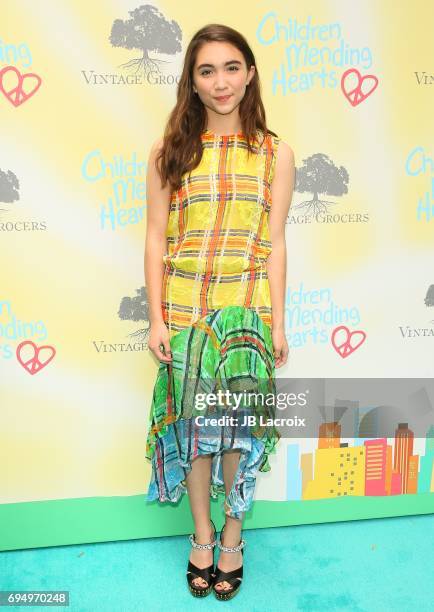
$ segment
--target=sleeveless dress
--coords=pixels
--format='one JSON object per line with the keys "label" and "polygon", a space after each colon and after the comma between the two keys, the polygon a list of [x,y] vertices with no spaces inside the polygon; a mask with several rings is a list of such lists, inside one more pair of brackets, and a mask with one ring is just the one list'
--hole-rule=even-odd
{"label": "sleeveless dress", "polygon": [[[162,314],[169,333],[173,362],[160,364],[154,388],[148,426],[145,458],[152,463],[152,473],[146,499],[175,502],[187,491],[185,479],[191,468],[191,461],[199,455],[212,454],[210,495],[214,498],[225,491],[222,466],[222,452],[235,448],[241,451],[239,464],[230,493],[225,498],[228,512],[222,504],[224,513],[239,520],[252,504],[258,470],[264,472],[271,470],[267,455],[275,453],[280,434],[270,421],[275,415],[275,370],[271,328],[271,304],[266,260],[271,251],[268,216],[271,205],[271,185],[280,138],[269,133],[264,137],[258,130],[254,144],[254,153],[248,156],[247,143],[243,133],[220,136],[207,129],[202,134],[203,156],[199,165],[190,173],[183,174],[181,187],[173,192],[170,202],[162,293]],[[219,402],[204,400],[206,394],[220,392]]]}

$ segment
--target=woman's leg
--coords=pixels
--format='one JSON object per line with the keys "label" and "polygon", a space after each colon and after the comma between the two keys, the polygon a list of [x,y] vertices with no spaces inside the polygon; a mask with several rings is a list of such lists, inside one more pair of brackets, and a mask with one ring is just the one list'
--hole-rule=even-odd
{"label": "woman's leg", "polygon": [[[210,491],[212,454],[195,457],[191,464],[192,468],[186,479],[187,491],[195,528],[195,539],[197,543],[204,544],[212,541],[214,534],[214,530],[210,521]],[[192,547],[190,557],[190,561],[200,569],[210,566],[213,561],[213,551],[209,549],[197,549]],[[193,584],[200,587],[204,587],[208,586],[207,582],[199,576],[193,580]]]}
{"label": "woman's leg", "polygon": [[[233,484],[238,467],[240,458],[240,450],[230,450],[223,453],[222,465],[226,496],[228,496]],[[231,517],[226,514],[226,525],[224,529],[222,545],[229,547],[237,546],[240,542],[241,536],[242,521]],[[227,572],[236,569],[242,565],[242,555],[241,551],[228,553],[220,551],[218,565],[220,569]],[[216,589],[220,591],[224,591],[233,587],[226,581],[222,581],[215,584]],[[225,501],[225,511],[226,513],[229,509]]]}

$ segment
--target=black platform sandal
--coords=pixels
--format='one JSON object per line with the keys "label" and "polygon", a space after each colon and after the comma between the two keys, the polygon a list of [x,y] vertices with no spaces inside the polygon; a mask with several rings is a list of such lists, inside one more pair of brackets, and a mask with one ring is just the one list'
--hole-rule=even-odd
{"label": "black platform sandal", "polygon": [[[214,548],[216,544],[216,529],[212,520],[210,519],[214,529],[213,542],[206,544],[200,544],[195,541],[195,534],[190,534],[189,539],[192,547],[200,549],[211,549],[213,552],[213,561],[210,566],[202,569],[197,567],[190,561],[188,562],[187,573],[186,575],[189,589],[193,596],[198,597],[205,597],[210,593],[213,586],[214,576]],[[205,587],[193,584],[193,581],[199,576],[209,584]]]}
{"label": "black platform sandal", "polygon": [[[243,565],[236,569],[228,572],[225,572],[219,568],[217,563],[214,576],[213,587],[214,592],[218,600],[230,600],[239,590],[243,577]],[[227,547],[221,544],[221,540],[225,525],[224,525],[220,534],[220,538],[217,542],[218,548],[224,552],[237,552],[241,550],[243,556],[244,552],[243,548],[246,544],[245,540],[241,539],[239,544],[234,547]],[[215,585],[223,581],[227,581],[232,587],[231,589],[221,590],[216,590]]]}

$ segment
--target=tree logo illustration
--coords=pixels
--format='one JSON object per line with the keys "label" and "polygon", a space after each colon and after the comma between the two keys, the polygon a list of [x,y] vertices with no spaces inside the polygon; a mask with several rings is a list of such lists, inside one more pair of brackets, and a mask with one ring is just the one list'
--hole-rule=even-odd
{"label": "tree logo illustration", "polygon": [[[428,289],[424,302],[427,307],[433,307],[434,305],[434,284],[431,284]],[[431,319],[429,323],[434,324],[434,319]]]}
{"label": "tree logo illustration", "polygon": [[434,284],[433,284],[429,286],[424,302],[427,307],[431,307],[434,306]]}
{"label": "tree logo illustration", "polygon": [[132,338],[136,338],[140,341],[145,341],[148,337],[150,329],[149,324],[149,311],[147,293],[147,288],[143,286],[139,289],[136,289],[136,296],[132,297],[127,296],[122,298],[119,308],[118,313],[119,318],[124,321],[128,320],[136,322],[143,321],[148,323],[148,327],[143,327],[128,335]]}
{"label": "tree logo illustration", "polygon": [[[5,203],[12,203],[19,200],[19,181],[16,175],[10,170],[6,171],[0,169],[0,202]],[[7,209],[0,208],[0,213],[5,211],[6,213]]]}
{"label": "tree logo illustration", "polygon": [[309,193],[313,194],[312,199],[303,201],[293,207],[294,210],[298,209],[302,215],[309,216],[313,216],[319,213],[326,212],[328,207],[337,203],[320,198],[321,195],[332,196],[341,196],[348,193],[349,174],[343,166],[337,167],[329,157],[322,153],[317,153],[303,160],[303,165],[296,170],[296,181],[295,190],[300,193]]}
{"label": "tree logo illustration", "polygon": [[164,16],[155,6],[146,4],[128,12],[130,16],[128,20],[116,19],[113,23],[109,39],[112,46],[124,48],[130,50],[134,49],[140,51],[140,57],[135,58],[126,63],[118,66],[125,69],[135,69],[135,73],[142,69],[145,76],[153,72],[161,73],[159,64],[168,63],[163,60],[149,57],[149,52],[173,55],[181,51],[182,30],[176,21],[168,21]]}

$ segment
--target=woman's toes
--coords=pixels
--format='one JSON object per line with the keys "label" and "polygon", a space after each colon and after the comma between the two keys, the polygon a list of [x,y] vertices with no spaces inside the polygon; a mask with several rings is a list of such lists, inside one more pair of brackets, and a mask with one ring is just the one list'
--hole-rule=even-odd
{"label": "woman's toes", "polygon": [[217,587],[218,590],[227,590],[231,586],[225,581],[221,583],[217,583],[216,587]]}

